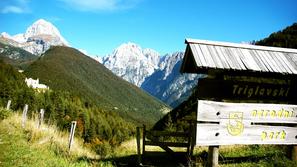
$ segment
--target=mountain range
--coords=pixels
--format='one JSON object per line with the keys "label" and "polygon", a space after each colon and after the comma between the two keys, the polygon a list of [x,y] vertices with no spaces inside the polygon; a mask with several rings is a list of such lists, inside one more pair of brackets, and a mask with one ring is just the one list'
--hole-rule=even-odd
{"label": "mountain range", "polygon": [[[183,52],[178,52],[161,56],[158,52],[152,49],[142,49],[139,45],[129,42],[121,45],[110,54],[103,57],[92,57],[101,63],[115,74],[127,81],[141,88],[174,108],[176,106],[186,99],[190,95],[192,87],[196,85],[198,76],[186,74],[182,75],[179,72],[180,67],[183,55]],[[57,28],[51,23],[42,19],[39,19],[27,28],[26,32],[12,36],[5,32],[1,33],[0,38],[1,43],[24,49],[33,55],[40,56],[52,46],[69,46],[69,44],[63,37]]]}
{"label": "mountain range", "polygon": [[139,87],[171,106],[174,107],[176,106],[188,98],[191,93],[191,89],[196,86],[199,76],[195,74],[185,74],[181,75],[179,71],[184,53],[182,52],[176,52],[171,54],[167,54],[162,56],[156,51],[152,49],[143,49],[138,45],[134,43],[129,42],[121,45],[113,51],[113,53],[106,56],[98,60],[115,74],[118,76]]}

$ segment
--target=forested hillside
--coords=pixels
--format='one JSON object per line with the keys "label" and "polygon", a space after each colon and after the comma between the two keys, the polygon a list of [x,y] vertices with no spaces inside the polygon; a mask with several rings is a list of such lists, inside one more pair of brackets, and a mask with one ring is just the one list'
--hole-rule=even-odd
{"label": "forested hillside", "polygon": [[279,47],[290,48],[297,48],[297,23],[295,23],[291,25],[280,31],[272,33],[269,37],[263,39],[255,42],[256,45],[269,46]]}
{"label": "forested hillside", "polygon": [[85,106],[94,105],[99,108],[108,111],[114,111],[120,114],[124,119],[137,124],[153,124],[163,116],[162,110],[166,108],[165,104],[153,97],[149,95],[137,87],[116,76],[102,65],[89,57],[72,48],[56,46],[51,48],[29,67],[25,72],[28,77],[39,78],[42,83],[44,83],[54,90],[63,90],[71,93],[72,94],[83,98],[86,102]]}
{"label": "forested hillside", "polygon": [[112,147],[131,137],[135,128],[133,124],[127,122],[114,111],[104,111],[94,106],[88,105],[87,101],[84,100],[77,96],[65,91],[53,91],[51,90],[44,93],[37,93],[32,88],[28,88],[24,81],[25,76],[17,71],[11,65],[7,65],[2,60],[0,63],[0,106],[6,106],[8,99],[12,100],[12,110],[21,110],[25,104],[29,104],[29,111],[28,115],[31,116],[37,113],[40,108],[45,108],[45,122],[49,124],[55,124],[62,130],[68,131],[71,121],[75,120],[78,122],[77,125],[76,135],[80,137],[100,154],[104,154]]}
{"label": "forested hillside", "polygon": [[2,41],[0,37],[0,60],[2,60],[7,63],[10,64],[19,69],[24,69],[29,66],[32,62],[36,60],[38,57],[20,48],[9,45]]}

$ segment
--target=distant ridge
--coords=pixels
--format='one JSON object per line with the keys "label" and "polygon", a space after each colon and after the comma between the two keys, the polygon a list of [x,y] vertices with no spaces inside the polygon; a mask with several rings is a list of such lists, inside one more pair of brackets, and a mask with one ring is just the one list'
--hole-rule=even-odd
{"label": "distant ridge", "polygon": [[0,39],[0,60],[2,60],[6,63],[12,65],[18,69],[24,69],[28,66],[39,57],[30,53],[20,48],[16,47],[13,46],[6,43]]}

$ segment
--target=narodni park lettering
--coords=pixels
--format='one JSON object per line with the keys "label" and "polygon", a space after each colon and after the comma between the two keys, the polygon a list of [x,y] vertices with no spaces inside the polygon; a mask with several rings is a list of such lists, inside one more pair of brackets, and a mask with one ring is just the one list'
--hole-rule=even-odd
{"label": "narodni park lettering", "polygon": [[[251,117],[254,118],[268,118],[283,119],[292,117],[296,117],[294,111],[290,111],[283,108],[282,108],[278,110],[273,109],[269,110],[270,109],[255,109],[250,111]],[[244,130],[244,125],[242,121],[243,119],[243,113],[235,112],[237,113],[229,113],[229,120],[235,120],[234,124],[226,124],[228,125],[227,127],[228,133],[232,135],[233,136],[238,136],[242,134]],[[278,140],[285,140],[287,136],[287,132],[284,130],[263,130],[260,135],[261,141]]]}
{"label": "narodni park lettering", "polygon": [[[283,108],[279,110],[265,110],[261,109],[257,110],[253,110],[252,113],[251,111],[252,117],[265,118],[269,117],[272,118],[285,118],[294,117],[294,111],[288,111]],[[273,131],[262,131],[261,134],[261,139],[262,141],[266,140],[285,140],[287,136],[287,134],[285,130],[275,131],[271,130]]]}
{"label": "narodni park lettering", "polygon": [[237,84],[234,84],[233,87],[233,95],[243,95],[248,97],[249,98],[255,96],[260,96],[281,97],[288,97],[288,95],[290,91],[290,87],[284,88],[283,87],[277,88],[268,88],[261,86],[254,86],[246,85],[242,86]]}

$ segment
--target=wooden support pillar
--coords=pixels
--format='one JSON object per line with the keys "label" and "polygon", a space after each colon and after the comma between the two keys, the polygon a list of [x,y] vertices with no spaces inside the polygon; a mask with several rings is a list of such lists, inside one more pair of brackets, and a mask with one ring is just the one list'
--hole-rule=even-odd
{"label": "wooden support pillar", "polygon": [[140,138],[140,127],[137,127],[136,130],[136,135],[137,149],[137,157],[138,157],[137,159],[138,163],[137,161],[138,165],[141,165],[141,153]]}
{"label": "wooden support pillar", "polygon": [[292,161],[293,161],[297,162],[297,145],[293,145],[295,146],[292,146],[291,157]]}
{"label": "wooden support pillar", "polygon": [[207,166],[210,167],[218,167],[219,155],[219,146],[209,146],[208,155],[208,159]]}
{"label": "wooden support pillar", "polygon": [[144,124],[143,126],[143,138],[142,151],[142,161],[144,159],[145,153],[145,143],[146,145],[145,141],[146,133],[146,128]]}

